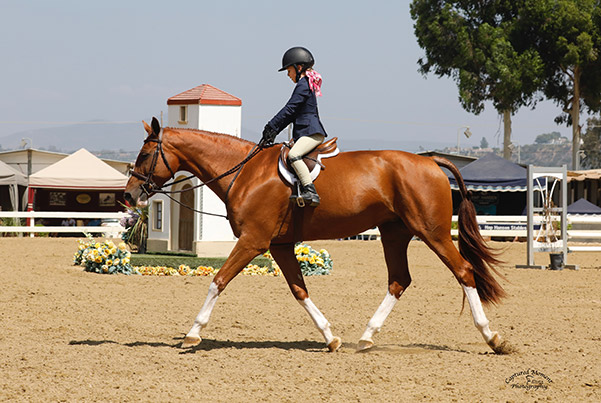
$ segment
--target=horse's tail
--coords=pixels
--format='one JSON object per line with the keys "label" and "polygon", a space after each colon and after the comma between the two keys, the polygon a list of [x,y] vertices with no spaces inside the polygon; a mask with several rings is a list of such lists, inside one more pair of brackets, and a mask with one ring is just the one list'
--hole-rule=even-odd
{"label": "horse's tail", "polygon": [[485,242],[481,235],[477,221],[475,207],[472,201],[463,179],[457,167],[450,161],[441,157],[433,156],[432,158],[436,164],[449,170],[455,178],[461,194],[462,198],[458,211],[459,252],[473,267],[476,286],[481,301],[485,304],[491,303],[496,304],[505,296],[505,292],[493,275],[493,272],[502,277],[502,276],[495,267],[502,262],[497,258],[497,253],[490,247]]}

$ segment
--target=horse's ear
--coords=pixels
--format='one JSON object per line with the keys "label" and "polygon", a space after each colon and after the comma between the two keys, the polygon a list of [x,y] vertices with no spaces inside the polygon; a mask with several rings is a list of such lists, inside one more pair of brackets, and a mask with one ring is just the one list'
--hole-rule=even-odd
{"label": "horse's ear", "polygon": [[144,121],[142,121],[143,125],[145,130],[149,136],[152,134],[152,128]]}
{"label": "horse's ear", "polygon": [[152,128],[153,134],[158,136],[161,130],[160,124],[156,117],[153,117],[151,124]]}

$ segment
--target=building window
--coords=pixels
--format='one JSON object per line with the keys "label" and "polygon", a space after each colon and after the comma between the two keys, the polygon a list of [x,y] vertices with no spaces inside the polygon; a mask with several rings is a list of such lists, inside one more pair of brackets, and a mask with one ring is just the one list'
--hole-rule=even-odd
{"label": "building window", "polygon": [[153,201],[154,220],[153,223],[153,230],[158,231],[162,231],[163,229],[163,202],[162,200]]}
{"label": "building window", "polygon": [[187,108],[187,106],[180,106],[179,111],[179,122],[177,123],[184,124],[188,123]]}

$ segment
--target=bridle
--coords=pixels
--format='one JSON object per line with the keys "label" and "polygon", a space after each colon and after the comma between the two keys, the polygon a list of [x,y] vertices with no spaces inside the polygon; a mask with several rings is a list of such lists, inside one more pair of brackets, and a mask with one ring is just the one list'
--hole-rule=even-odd
{"label": "bridle", "polygon": [[149,198],[152,193],[159,193],[162,191],[162,187],[158,186],[152,179],[158,160],[159,155],[160,155],[165,165],[168,169],[172,177],[175,175],[166,158],[162,145],[162,130],[157,137],[148,136],[144,141],[144,145],[151,142],[157,143],[153,154],[150,168],[147,175],[142,174],[132,169],[130,171],[130,175],[145,182],[140,187]]}
{"label": "bridle", "polygon": [[186,192],[206,185],[221,179],[234,173],[236,174],[228,186],[225,197],[226,211],[229,193],[235,181],[245,164],[267,146],[263,140],[254,146],[246,157],[242,161],[232,168],[222,174],[207,181],[194,186],[179,190],[165,190],[164,188],[183,182],[195,177],[195,175],[190,175],[184,178],[160,186],[155,183],[152,178],[160,156],[163,162],[171,174],[171,178],[175,177],[175,173],[170,166],[164,152],[162,144],[162,137],[163,131],[162,129],[157,137],[148,136],[144,141],[144,145],[151,142],[157,143],[153,154],[149,171],[146,175],[137,172],[133,169],[130,170],[130,175],[145,182],[139,186],[148,198],[153,194],[158,193],[166,195],[171,200],[188,209],[201,214],[223,217],[227,219],[227,215],[205,212],[193,208],[182,203],[170,195],[173,194]]}

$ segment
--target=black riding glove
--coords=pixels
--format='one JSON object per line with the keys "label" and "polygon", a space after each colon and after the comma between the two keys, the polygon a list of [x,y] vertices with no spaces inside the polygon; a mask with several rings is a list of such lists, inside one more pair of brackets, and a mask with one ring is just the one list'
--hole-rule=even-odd
{"label": "black riding glove", "polygon": [[265,145],[272,145],[278,133],[277,131],[272,128],[269,124],[266,124],[264,129],[262,133],[262,140]]}

